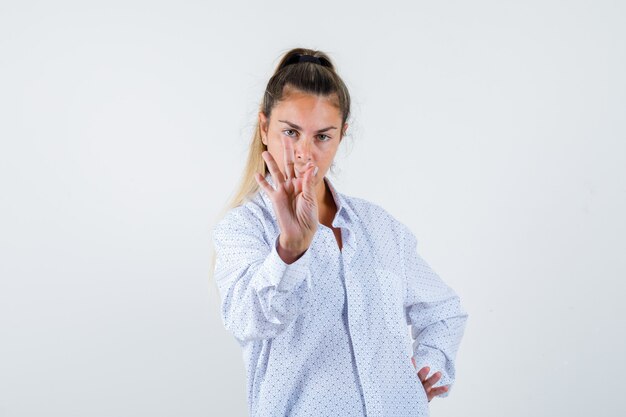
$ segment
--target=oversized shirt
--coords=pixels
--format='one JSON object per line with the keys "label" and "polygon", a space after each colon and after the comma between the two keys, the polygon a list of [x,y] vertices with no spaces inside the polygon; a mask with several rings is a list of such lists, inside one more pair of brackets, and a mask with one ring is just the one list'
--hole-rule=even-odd
{"label": "oversized shirt", "polygon": [[[309,248],[293,263],[287,264],[278,256],[277,247],[280,230],[271,200],[262,188],[243,204],[228,211],[213,229],[216,260],[214,275],[221,299],[221,318],[226,329],[232,333],[242,347],[247,377],[247,398],[250,417],[282,417],[357,416],[378,417],[429,416],[428,398],[416,372],[426,365],[443,374],[436,386],[453,384],[455,376],[455,358],[468,316],[461,306],[458,295],[446,285],[417,252],[417,240],[408,228],[376,204],[337,192],[328,178],[324,178],[338,209],[331,226],[341,229],[342,247],[341,251],[331,228],[319,223]],[[273,186],[272,177],[267,173],[266,180]]]}

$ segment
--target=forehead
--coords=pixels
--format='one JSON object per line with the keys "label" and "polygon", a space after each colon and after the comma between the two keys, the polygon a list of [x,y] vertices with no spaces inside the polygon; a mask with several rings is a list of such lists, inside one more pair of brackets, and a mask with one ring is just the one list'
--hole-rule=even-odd
{"label": "forehead", "polygon": [[285,121],[285,118],[291,122],[297,124],[309,124],[314,125],[332,123],[341,123],[341,117],[340,111],[336,104],[336,95],[324,96],[306,93],[299,91],[292,91],[285,94],[282,100],[278,102],[272,111],[272,118],[276,120],[280,119]]}

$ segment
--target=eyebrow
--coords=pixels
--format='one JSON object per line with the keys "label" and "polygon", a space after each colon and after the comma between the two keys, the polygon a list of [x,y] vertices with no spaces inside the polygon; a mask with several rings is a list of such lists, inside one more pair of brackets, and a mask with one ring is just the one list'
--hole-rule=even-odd
{"label": "eyebrow", "polygon": [[[285,120],[277,120],[280,122],[288,124],[291,127],[295,129],[302,130],[304,130],[299,126],[297,125]],[[317,133],[325,132],[326,131],[332,129],[337,129],[337,128],[333,126],[329,126],[329,127],[324,128],[317,131]]]}

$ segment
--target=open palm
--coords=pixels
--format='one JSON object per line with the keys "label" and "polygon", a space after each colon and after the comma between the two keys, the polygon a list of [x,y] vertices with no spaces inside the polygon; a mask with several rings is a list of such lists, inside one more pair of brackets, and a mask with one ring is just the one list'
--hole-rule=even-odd
{"label": "open palm", "polygon": [[260,173],[255,174],[255,179],[268,195],[272,202],[280,230],[279,244],[289,251],[301,253],[305,251],[309,246],[317,229],[318,221],[318,205],[315,190],[317,167],[310,162],[305,166],[305,170],[302,178],[296,178],[294,166],[294,151],[291,142],[288,138],[283,138],[284,158],[284,175],[279,168],[273,156],[268,151],[264,151],[262,155],[272,176],[275,188],[270,185]]}

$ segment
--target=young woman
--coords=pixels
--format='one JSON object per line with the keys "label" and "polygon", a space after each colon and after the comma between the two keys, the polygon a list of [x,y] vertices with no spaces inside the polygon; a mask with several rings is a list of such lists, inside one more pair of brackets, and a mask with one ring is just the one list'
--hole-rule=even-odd
{"label": "young woman", "polygon": [[249,411],[251,416],[366,416],[395,417],[428,415],[428,403],[434,396],[447,396],[455,375],[455,357],[468,318],[457,296],[416,252],[417,241],[412,232],[378,205],[338,192],[326,176],[348,127],[351,97],[328,56],[320,51],[297,48],[286,53],[267,84],[242,183],[227,213],[212,230],[216,256],[214,275],[220,293],[222,321],[242,346],[246,365]]}

